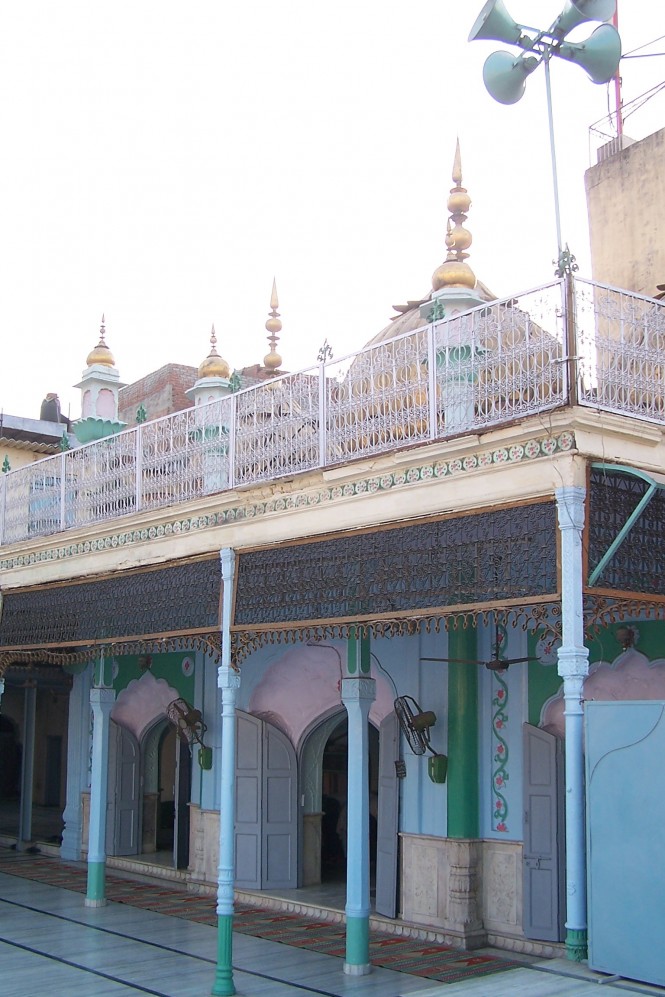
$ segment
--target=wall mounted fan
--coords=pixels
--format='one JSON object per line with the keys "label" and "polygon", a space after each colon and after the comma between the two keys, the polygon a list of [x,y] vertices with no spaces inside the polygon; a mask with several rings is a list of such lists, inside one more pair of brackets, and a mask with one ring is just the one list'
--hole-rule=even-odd
{"label": "wall mounted fan", "polygon": [[436,723],[436,714],[431,711],[422,711],[417,702],[411,696],[402,696],[396,698],[394,702],[394,708],[400,724],[401,729],[413,753],[417,755],[423,755],[429,750],[432,754],[436,754],[430,746],[430,730]]}
{"label": "wall mounted fan", "polygon": [[200,745],[198,759],[200,767],[206,770],[212,768],[212,749],[206,746],[203,739],[208,727],[203,721],[201,712],[181,697],[172,701],[168,706],[166,712],[167,717],[176,727],[181,737],[191,745],[196,742]]}
{"label": "wall mounted fan", "polygon": [[448,761],[447,756],[435,752],[430,743],[430,730],[436,723],[436,714],[432,711],[422,711],[417,702],[411,696],[399,696],[394,701],[394,709],[399,721],[400,727],[413,753],[422,756],[428,751],[433,755],[428,760],[428,771],[430,779],[435,783],[440,784],[445,782],[446,778]]}

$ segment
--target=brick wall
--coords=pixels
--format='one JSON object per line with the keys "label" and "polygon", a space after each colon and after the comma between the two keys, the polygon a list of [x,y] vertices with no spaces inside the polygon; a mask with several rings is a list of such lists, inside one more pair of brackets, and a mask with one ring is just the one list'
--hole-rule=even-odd
{"label": "brick wall", "polygon": [[136,425],[136,413],[141,403],[146,411],[147,420],[152,420],[192,406],[192,402],[185,394],[185,390],[193,386],[198,376],[198,369],[187,365],[167,364],[158,370],[135,382],[121,389],[119,393],[119,419],[129,426]]}

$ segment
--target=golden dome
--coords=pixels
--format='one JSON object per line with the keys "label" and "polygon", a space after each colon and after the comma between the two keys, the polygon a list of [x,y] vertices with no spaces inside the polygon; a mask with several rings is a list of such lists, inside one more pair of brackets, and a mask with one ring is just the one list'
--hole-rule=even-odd
{"label": "golden dome", "polygon": [[445,287],[467,287],[471,289],[475,288],[477,282],[476,277],[470,266],[463,261],[459,261],[453,258],[446,261],[437,268],[432,277],[432,287],[435,292]]}
{"label": "golden dome", "polygon": [[105,321],[104,316],[102,316],[99,341],[95,348],[89,353],[86,359],[87,366],[98,365],[102,365],[114,367],[115,363],[113,355],[105,342]]}
{"label": "golden dome", "polygon": [[270,348],[270,352],[264,357],[264,365],[269,371],[276,372],[282,364],[282,357],[276,350],[276,346],[278,339],[278,334],[282,328],[282,323],[277,310],[279,305],[275,279],[274,279],[271,293],[269,317],[265,323],[265,327],[269,334],[268,339]]}
{"label": "golden dome", "polygon": [[216,337],[214,325],[212,325],[210,340],[211,344],[210,353],[200,365],[198,369],[198,379],[209,378],[215,377],[216,378],[228,379],[230,375],[230,365],[218,353],[216,347]]}

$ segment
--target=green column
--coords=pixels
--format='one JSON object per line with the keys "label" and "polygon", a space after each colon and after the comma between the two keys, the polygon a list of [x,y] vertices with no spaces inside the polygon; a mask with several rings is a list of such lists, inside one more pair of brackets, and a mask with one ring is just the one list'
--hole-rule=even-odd
{"label": "green column", "polygon": [[[477,838],[479,833],[478,768],[478,665],[450,661],[448,665],[448,774],[447,778],[448,806],[448,838]],[[475,626],[449,631],[448,654],[450,658],[473,660],[477,658],[477,632]]]}

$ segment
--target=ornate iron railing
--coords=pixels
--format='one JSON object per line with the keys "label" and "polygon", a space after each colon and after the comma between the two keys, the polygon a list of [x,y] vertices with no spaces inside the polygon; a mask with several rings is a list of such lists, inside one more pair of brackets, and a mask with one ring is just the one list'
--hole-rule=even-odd
{"label": "ornate iron railing", "polygon": [[248,388],[213,403],[183,411],[73,450],[0,475],[0,544],[9,544],[147,510],[162,508],[243,485],[267,481],[404,447],[481,431],[569,404],[571,370],[578,403],[658,422],[665,422],[665,304],[584,280],[560,280],[507,300],[491,302],[340,358]]}

